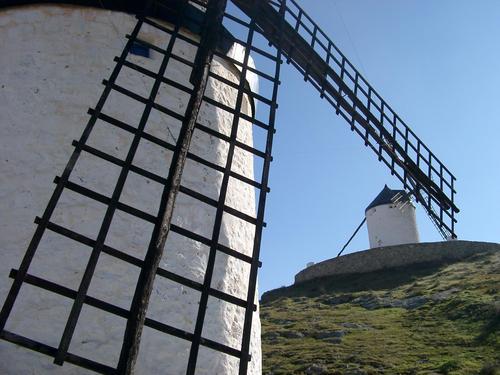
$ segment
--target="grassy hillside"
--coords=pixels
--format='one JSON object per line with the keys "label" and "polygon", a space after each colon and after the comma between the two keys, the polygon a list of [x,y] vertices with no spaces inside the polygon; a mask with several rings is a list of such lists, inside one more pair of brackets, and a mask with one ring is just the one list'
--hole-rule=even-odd
{"label": "grassy hillside", "polygon": [[368,274],[326,278],[268,292],[263,295],[261,308],[264,374],[487,374],[500,374],[500,252],[473,256],[465,261],[452,264],[430,265],[376,272]]}

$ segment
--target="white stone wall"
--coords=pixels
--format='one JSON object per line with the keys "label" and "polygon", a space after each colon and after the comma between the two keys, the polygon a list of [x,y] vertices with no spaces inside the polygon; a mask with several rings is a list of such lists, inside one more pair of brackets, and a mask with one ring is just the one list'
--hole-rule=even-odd
{"label": "white stone wall", "polygon": [[420,242],[416,221],[415,207],[410,203],[401,208],[394,204],[385,204],[373,207],[366,211],[366,216],[369,236],[370,248],[373,248],[403,244]]}
{"label": "white stone wall", "polygon": [[365,250],[322,261],[302,270],[295,275],[295,284],[325,277],[334,276],[375,272],[395,268],[407,267],[414,265],[430,263],[435,265],[454,262],[482,253],[500,251],[500,244],[483,242],[455,240],[451,241],[406,244]]}
{"label": "white stone wall", "polygon": [[[79,138],[88,119],[87,108],[95,105],[102,91],[101,79],[108,77],[114,64],[112,58],[119,55],[125,43],[124,35],[131,32],[136,19],[129,15],[96,9],[65,6],[45,5],[0,9],[0,178],[0,247],[2,254],[0,265],[0,298],[3,302],[12,282],[7,276],[11,268],[17,268],[34,231],[33,217],[41,215],[53,190],[52,177],[61,174],[72,150],[71,141]],[[53,346],[57,344],[73,301],[24,284],[6,328]],[[112,366],[117,362],[126,321],[85,305],[69,351]],[[47,231],[42,241],[29,273],[77,289],[91,249]],[[193,332],[200,294],[163,278],[157,278],[147,317]],[[145,328],[137,369],[138,374],[184,374],[190,346],[188,342]],[[88,294],[125,308],[129,308],[139,269],[102,253]],[[52,221],[92,238],[96,236],[106,207],[74,193],[64,192]],[[172,233],[169,237],[161,267],[199,282],[203,280],[209,249],[205,246]],[[66,363],[63,367],[54,366],[49,358],[0,340],[0,374],[79,374],[87,371]],[[239,349],[244,315],[243,309],[210,297],[203,336]],[[144,257],[152,226],[118,210],[113,220],[106,244],[140,258]],[[111,197],[120,169],[83,152],[69,180]],[[245,299],[250,265],[218,252],[212,287]],[[210,238],[215,214],[214,208],[180,194],[176,205],[174,223]],[[162,186],[130,171],[120,201],[156,215]],[[132,135],[99,121],[87,144],[125,160]],[[217,200],[223,174],[189,161],[184,172],[182,184]],[[254,226],[225,213],[220,242],[247,254],[252,252]],[[134,159],[134,164],[165,177],[172,153],[143,140]],[[237,374],[238,359],[201,347],[197,370],[199,374]],[[190,151],[213,162],[224,165],[229,144],[196,130]],[[117,93],[111,93],[103,112],[134,126],[138,125],[143,106]],[[250,215],[255,215],[255,190],[249,186],[231,178],[226,204]],[[177,139],[180,123],[165,115],[153,110],[145,131],[172,143]],[[233,117],[212,106],[203,105],[199,121],[229,136]],[[116,83],[147,97],[153,83],[151,79],[124,68]],[[162,85],[156,101],[182,114],[189,98],[179,91]],[[260,325],[257,311],[253,321],[250,374],[261,374]],[[210,79],[207,94],[231,106],[235,105],[236,91]],[[232,169],[253,179],[253,157],[248,153],[237,149]],[[169,40],[165,34],[145,26],[139,37],[165,48]],[[171,60],[166,75],[188,85],[188,69],[183,65]],[[237,83],[237,68],[219,59],[215,63],[216,72]],[[151,60],[131,55],[129,59],[157,72],[162,56],[151,50]],[[252,145],[252,125],[240,120],[238,140]],[[174,48],[175,53],[192,60],[196,51],[188,44],[178,42]],[[246,114],[252,111],[246,97],[243,104]]]}

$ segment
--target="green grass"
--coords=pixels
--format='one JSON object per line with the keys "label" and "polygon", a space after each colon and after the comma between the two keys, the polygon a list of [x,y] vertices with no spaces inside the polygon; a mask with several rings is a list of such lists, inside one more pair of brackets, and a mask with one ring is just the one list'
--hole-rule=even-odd
{"label": "green grass", "polygon": [[[500,326],[500,253],[479,255],[462,262],[446,265],[427,264],[416,267],[365,274],[322,279],[266,293],[262,298],[261,311],[263,338],[263,374],[303,374],[312,363],[323,366],[329,374],[499,374],[500,354],[499,332]],[[370,296],[395,300],[421,296],[429,298],[427,303],[417,309],[389,308],[366,309],[352,300],[360,296]],[[345,333],[340,343],[331,343],[315,337],[318,332],[341,331]],[[287,338],[282,335],[287,332],[303,334],[303,338]],[[334,305],[329,304],[333,297],[341,297],[347,302]],[[429,299],[438,296],[442,292],[449,293],[446,297],[436,300]]]}

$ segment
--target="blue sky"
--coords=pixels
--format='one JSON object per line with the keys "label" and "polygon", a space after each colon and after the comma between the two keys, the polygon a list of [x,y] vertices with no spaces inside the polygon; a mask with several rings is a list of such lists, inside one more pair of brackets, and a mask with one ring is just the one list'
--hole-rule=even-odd
{"label": "blue sky", "polygon": [[[461,210],[456,229],[459,239],[500,242],[499,212],[500,162],[500,2],[496,0],[467,1],[461,0],[298,0],[307,13],[315,20],[390,105],[457,177],[457,204]],[[268,197],[266,215],[268,226],[264,231],[261,253],[260,292],[293,283],[293,276],[311,261],[317,262],[335,256],[363,218],[364,209],[386,184],[393,188],[400,188],[400,184],[364,145],[360,137],[351,132],[346,124],[290,66],[283,65],[277,124],[270,179],[271,192]],[[421,241],[439,241],[440,237],[420,206],[417,210]],[[368,233],[363,227],[345,253],[368,249]]]}

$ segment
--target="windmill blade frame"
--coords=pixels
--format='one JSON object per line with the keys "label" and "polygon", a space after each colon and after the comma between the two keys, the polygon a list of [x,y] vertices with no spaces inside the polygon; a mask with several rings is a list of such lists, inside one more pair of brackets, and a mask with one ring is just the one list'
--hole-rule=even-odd
{"label": "windmill blade frame", "polygon": [[[404,186],[424,208],[442,236],[447,239],[458,238],[455,232],[456,214],[460,211],[454,202],[456,193],[455,186],[456,178],[421,139],[406,124],[378,93],[314,21],[298,4],[295,0],[259,0],[258,24],[271,43],[277,43],[277,34],[281,39],[279,46],[286,58],[299,72],[320,94],[350,126],[363,140],[365,145],[374,151],[379,161],[385,164]],[[242,0],[233,1],[244,12],[250,12],[250,4]],[[283,20],[285,24],[280,33],[276,27]],[[285,7],[283,16],[278,10]]]}

